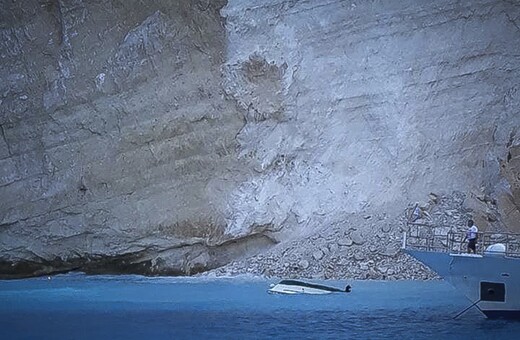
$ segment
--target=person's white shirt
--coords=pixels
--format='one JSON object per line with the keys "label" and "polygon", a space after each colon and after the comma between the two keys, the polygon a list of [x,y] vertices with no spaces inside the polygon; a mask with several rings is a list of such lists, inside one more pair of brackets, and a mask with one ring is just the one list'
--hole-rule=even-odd
{"label": "person's white shirt", "polygon": [[478,229],[476,225],[472,225],[469,229],[467,233],[467,237],[469,240],[476,239],[477,237]]}

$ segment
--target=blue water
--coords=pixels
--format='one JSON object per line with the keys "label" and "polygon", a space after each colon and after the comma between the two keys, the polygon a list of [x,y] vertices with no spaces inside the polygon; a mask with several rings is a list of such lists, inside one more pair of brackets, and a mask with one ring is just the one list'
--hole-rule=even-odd
{"label": "blue water", "polygon": [[[468,339],[512,339],[520,334],[520,322],[485,319],[476,309],[471,309],[456,320],[452,318],[471,303],[443,281],[423,282],[400,281],[396,282],[370,281],[347,282],[352,285],[352,293],[320,296],[300,295],[292,296],[268,294],[269,284],[277,280],[244,278],[226,279],[192,278],[148,278],[137,276],[88,276],[77,273],[46,278],[0,281],[0,338],[5,339],[313,339],[445,339],[449,338]],[[313,281],[341,287],[346,282],[330,281]]]}

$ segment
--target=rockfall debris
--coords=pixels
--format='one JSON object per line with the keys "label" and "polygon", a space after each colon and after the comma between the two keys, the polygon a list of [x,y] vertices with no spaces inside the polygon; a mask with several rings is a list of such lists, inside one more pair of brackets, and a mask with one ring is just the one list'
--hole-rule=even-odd
{"label": "rockfall debris", "polygon": [[423,225],[433,229],[458,232],[463,236],[467,220],[471,218],[479,221],[481,230],[497,231],[502,229],[496,220],[485,223],[480,212],[469,207],[475,199],[487,207],[483,211],[494,212],[495,208],[492,199],[484,200],[484,196],[455,192],[449,195],[429,194],[427,202],[411,204],[402,215],[394,219],[387,218],[385,213],[378,216],[366,216],[360,215],[350,216],[341,224],[323,228],[312,235],[278,245],[267,252],[231,263],[225,266],[203,274],[214,276],[229,276],[243,274],[250,274],[268,277],[322,279],[417,280],[440,279],[436,274],[419,262],[401,251],[402,236],[413,224],[409,224],[411,213],[417,204],[424,213],[423,217],[413,222],[417,225]]}

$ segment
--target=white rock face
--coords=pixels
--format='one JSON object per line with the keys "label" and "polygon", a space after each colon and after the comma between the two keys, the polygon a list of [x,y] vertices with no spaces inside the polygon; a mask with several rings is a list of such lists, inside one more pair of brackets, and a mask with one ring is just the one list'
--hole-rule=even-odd
{"label": "white rock face", "polygon": [[[495,1],[477,1],[461,6],[452,2],[382,1],[363,3],[348,1],[238,1],[230,1],[221,12],[226,18],[229,40],[226,64],[227,90],[247,113],[246,124],[238,136],[242,157],[250,161],[261,174],[254,179],[259,185],[238,191],[239,211],[256,211],[248,217],[253,220],[276,220],[284,210],[295,214],[300,225],[326,224],[339,220],[347,213],[369,210],[397,211],[404,201],[417,200],[429,191],[484,189],[493,193],[498,182],[499,165],[497,159],[505,156],[507,138],[520,124],[520,114],[514,103],[520,102],[515,78],[518,74],[519,61],[517,54],[520,37],[514,21],[504,21],[503,17],[518,13],[518,7],[501,4]],[[280,201],[287,207],[279,209]],[[251,224],[239,222],[244,228]]]}
{"label": "white rock face", "polygon": [[[481,0],[461,4],[450,1],[283,1],[279,0],[175,1],[162,0],[144,4],[140,0],[97,2],[61,0],[43,5],[34,0],[24,2],[23,6],[1,0],[0,85],[0,274],[16,276],[75,268],[96,272],[192,273],[213,268],[282,242],[339,224],[351,213],[397,215],[408,202],[422,200],[428,193],[458,190],[495,196],[513,217],[520,199],[516,182],[520,122],[518,81],[520,74],[520,7],[513,2]],[[337,245],[363,244],[366,230],[358,230],[348,237],[343,233]]]}

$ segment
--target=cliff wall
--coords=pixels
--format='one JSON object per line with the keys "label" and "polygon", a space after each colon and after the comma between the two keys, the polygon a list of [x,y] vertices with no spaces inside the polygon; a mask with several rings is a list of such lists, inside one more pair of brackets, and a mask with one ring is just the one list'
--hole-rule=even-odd
{"label": "cliff wall", "polygon": [[[519,145],[520,5],[513,1],[480,0],[476,1],[249,1],[166,1],[2,0],[0,10],[0,272],[4,278],[76,269],[92,272],[135,272],[149,274],[190,274],[214,268],[322,230],[348,232],[353,216],[398,216],[409,202],[420,200],[431,192],[468,192],[466,206],[481,225],[519,231],[518,150]],[[499,204],[493,220],[477,198],[490,197]]]}

